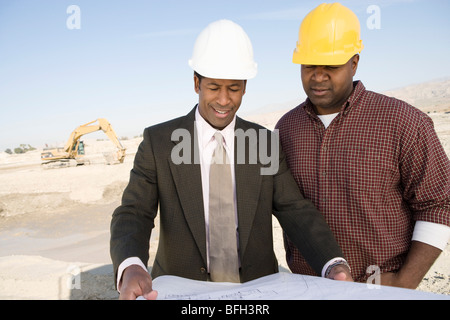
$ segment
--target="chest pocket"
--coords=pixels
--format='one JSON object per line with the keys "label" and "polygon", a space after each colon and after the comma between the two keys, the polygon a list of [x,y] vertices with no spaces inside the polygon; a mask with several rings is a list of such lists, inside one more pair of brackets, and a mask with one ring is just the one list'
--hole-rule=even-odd
{"label": "chest pocket", "polygon": [[393,155],[385,150],[361,146],[349,146],[337,152],[337,156],[333,159],[333,163],[332,167],[335,171],[336,183],[349,190],[356,190],[354,191],[381,193],[398,185],[399,181],[399,170]]}

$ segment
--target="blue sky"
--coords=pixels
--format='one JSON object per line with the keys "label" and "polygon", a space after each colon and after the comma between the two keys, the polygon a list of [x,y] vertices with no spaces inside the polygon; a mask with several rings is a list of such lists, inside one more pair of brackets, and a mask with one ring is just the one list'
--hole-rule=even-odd
{"label": "blue sky", "polygon": [[[286,108],[293,107],[305,99],[299,76],[299,66],[291,63],[300,24],[304,16],[323,1],[263,0],[258,1],[240,0],[217,1],[145,0],[0,0],[0,152],[24,143],[36,146],[63,144],[75,127],[102,117],[109,120],[118,135],[131,137],[141,134],[145,127],[188,113],[198,100],[193,88],[192,72],[188,64],[196,37],[204,27],[216,20],[226,18],[234,21],[244,28],[253,42],[255,57],[259,67],[259,75],[248,83],[247,92],[238,114],[243,115],[268,105],[279,104]],[[360,19],[364,46],[356,79],[360,79],[369,90],[382,91],[450,76],[450,18],[450,0],[395,0],[389,1],[343,0],[342,3],[354,11]],[[69,29],[66,23],[71,17],[66,8],[76,4],[80,10],[80,29]],[[370,29],[366,23],[374,13],[366,11],[373,4],[380,9],[379,28]]]}

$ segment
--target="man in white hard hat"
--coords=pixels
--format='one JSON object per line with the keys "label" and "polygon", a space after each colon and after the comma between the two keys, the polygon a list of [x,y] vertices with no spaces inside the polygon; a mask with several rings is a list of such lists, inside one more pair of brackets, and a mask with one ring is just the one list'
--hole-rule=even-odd
{"label": "man in white hard hat", "polygon": [[[164,275],[173,275],[197,280],[227,282],[244,282],[278,272],[278,263],[273,249],[272,226],[272,213],[277,217],[281,225],[318,273],[327,278],[352,281],[350,270],[330,230],[321,215],[310,202],[303,198],[288,169],[282,153],[278,153],[277,141],[271,132],[260,126],[243,120],[236,116],[246,89],[246,81],[256,75],[257,67],[253,59],[251,41],[239,25],[227,20],[220,20],[209,25],[198,37],[190,64],[194,71],[195,90],[199,96],[198,104],[188,115],[146,129],[131,172],[129,184],[124,193],[121,206],[115,210],[111,224],[111,254],[121,299],[134,299],[138,296],[153,300],[157,294],[152,288],[152,278]],[[159,245],[150,277],[147,271],[149,240],[159,206],[160,224]],[[268,170],[271,164],[262,156],[275,155],[276,170]]]}

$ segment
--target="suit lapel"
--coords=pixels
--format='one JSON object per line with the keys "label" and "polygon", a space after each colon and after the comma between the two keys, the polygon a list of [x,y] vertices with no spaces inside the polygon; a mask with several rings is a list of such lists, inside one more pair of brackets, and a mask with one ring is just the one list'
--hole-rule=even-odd
{"label": "suit lapel", "polygon": [[[199,249],[206,264],[206,236],[203,197],[200,164],[199,166],[198,157],[197,136],[195,132],[195,109],[185,117],[180,125],[179,129],[184,129],[190,138],[191,156],[190,163],[175,164],[170,157],[168,160],[171,170],[178,195],[186,220]],[[174,146],[187,142],[180,139],[180,141],[174,141]]]}
{"label": "suit lapel", "polygon": [[[259,164],[251,164],[249,157],[249,147],[247,143],[244,149],[242,145],[238,146],[239,140],[235,136],[235,168],[236,190],[237,204],[239,236],[241,256],[245,253],[258,204],[262,179]],[[236,119],[236,129],[241,129],[245,131],[249,129],[255,129],[247,127],[243,121],[238,116]],[[238,152],[243,152],[245,149],[245,162],[238,162]],[[258,146],[250,146],[255,148]]]}

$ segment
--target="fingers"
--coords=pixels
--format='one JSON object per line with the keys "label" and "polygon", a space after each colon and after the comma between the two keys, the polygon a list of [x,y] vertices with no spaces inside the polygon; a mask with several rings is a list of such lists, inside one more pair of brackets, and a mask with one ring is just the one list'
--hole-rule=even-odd
{"label": "fingers", "polygon": [[347,277],[346,273],[342,272],[338,272],[340,273],[335,274],[333,279],[339,281],[347,281]]}
{"label": "fingers", "polygon": [[133,265],[124,270],[122,277],[122,282],[119,299],[122,300],[135,300],[141,296],[148,300],[155,300],[157,296],[157,292],[152,289],[152,280],[148,272],[139,266]]}
{"label": "fingers", "polygon": [[350,270],[347,266],[343,265],[336,265],[331,271],[328,277],[328,278],[339,281],[347,281],[352,282],[354,281],[351,275],[351,271]]}
{"label": "fingers", "polygon": [[148,293],[143,296],[146,300],[156,300],[158,295],[158,292],[154,290],[152,290],[152,291]]}

